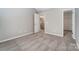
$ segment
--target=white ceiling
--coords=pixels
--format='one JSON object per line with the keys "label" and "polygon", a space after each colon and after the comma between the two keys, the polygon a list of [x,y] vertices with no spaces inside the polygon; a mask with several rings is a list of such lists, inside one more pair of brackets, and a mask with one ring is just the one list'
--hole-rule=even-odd
{"label": "white ceiling", "polygon": [[47,11],[46,10],[52,9],[50,8],[34,8],[38,11],[37,12]]}
{"label": "white ceiling", "polygon": [[[51,9],[53,8],[35,8],[38,13],[41,12]],[[74,9],[72,8],[62,8],[64,11],[68,11]]]}

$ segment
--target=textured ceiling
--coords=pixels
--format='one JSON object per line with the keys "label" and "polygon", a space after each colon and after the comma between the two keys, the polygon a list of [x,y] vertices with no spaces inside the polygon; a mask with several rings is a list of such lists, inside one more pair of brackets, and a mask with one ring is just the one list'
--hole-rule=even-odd
{"label": "textured ceiling", "polygon": [[[35,8],[38,13],[41,12],[51,9],[53,8]],[[69,11],[70,9],[70,11],[74,8],[62,8],[62,10],[67,11]]]}
{"label": "textured ceiling", "polygon": [[37,12],[47,11],[46,10],[52,9],[50,8],[34,8],[38,11]]}

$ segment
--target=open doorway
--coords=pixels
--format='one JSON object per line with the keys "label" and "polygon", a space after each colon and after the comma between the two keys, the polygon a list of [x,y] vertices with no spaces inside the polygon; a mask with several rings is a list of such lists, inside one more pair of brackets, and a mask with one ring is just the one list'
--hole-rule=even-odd
{"label": "open doorway", "polygon": [[73,18],[72,14],[72,10],[68,10],[70,11],[64,11],[64,36],[70,34],[72,35],[72,16]]}
{"label": "open doorway", "polygon": [[43,32],[45,32],[45,17],[43,16],[38,15],[40,14],[35,13],[34,16],[34,33]]}
{"label": "open doorway", "polygon": [[40,16],[40,30],[41,32],[45,32],[45,17],[44,16]]}

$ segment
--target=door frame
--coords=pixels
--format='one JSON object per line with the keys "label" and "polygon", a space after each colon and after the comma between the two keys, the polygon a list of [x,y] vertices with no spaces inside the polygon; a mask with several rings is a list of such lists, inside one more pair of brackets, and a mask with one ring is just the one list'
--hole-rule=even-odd
{"label": "door frame", "polygon": [[44,34],[46,31],[46,21],[45,16],[40,16],[40,18],[43,17],[44,21]]}
{"label": "door frame", "polygon": [[72,11],[72,38],[75,39],[75,9],[73,8],[74,9],[63,10],[62,14],[63,16],[63,38],[64,36],[64,12],[67,11]]}
{"label": "door frame", "polygon": [[[35,23],[36,25],[35,20],[36,16],[39,15],[39,26],[40,24],[40,15],[37,13],[35,13],[34,16],[34,33],[38,33],[35,31]],[[38,32],[40,31],[40,25],[38,28],[39,31]]]}
{"label": "door frame", "polygon": [[75,39],[76,39],[75,34],[75,8],[71,11],[73,11],[72,18],[72,38]]}

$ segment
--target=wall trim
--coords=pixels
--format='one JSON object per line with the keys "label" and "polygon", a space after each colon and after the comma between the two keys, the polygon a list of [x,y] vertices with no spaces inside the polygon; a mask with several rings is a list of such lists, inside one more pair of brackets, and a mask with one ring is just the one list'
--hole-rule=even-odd
{"label": "wall trim", "polygon": [[77,38],[76,40],[76,44],[78,49],[79,49],[79,40]]}
{"label": "wall trim", "polygon": [[46,32],[45,33],[57,36],[62,37],[63,37],[63,35],[57,34],[54,33],[54,34]]}
{"label": "wall trim", "polygon": [[72,38],[75,40],[76,39],[75,34],[72,34]]}
{"label": "wall trim", "polygon": [[31,33],[28,33],[16,36],[11,38],[5,39],[0,41],[0,43],[5,42],[11,40],[22,37],[28,35],[33,34],[33,32],[29,32]]}

